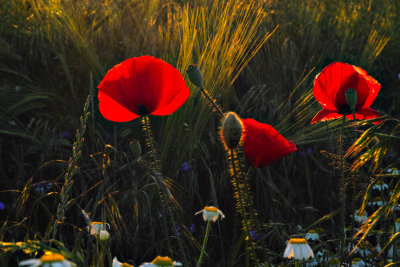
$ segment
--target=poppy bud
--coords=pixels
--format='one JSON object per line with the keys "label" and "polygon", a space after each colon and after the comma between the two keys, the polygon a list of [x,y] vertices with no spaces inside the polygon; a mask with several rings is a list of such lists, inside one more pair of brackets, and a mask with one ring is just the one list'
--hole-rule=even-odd
{"label": "poppy bud", "polygon": [[347,103],[350,107],[352,112],[354,113],[355,112],[355,108],[357,103],[357,95],[356,90],[349,88],[345,93],[345,98],[347,102]]}
{"label": "poppy bud", "polygon": [[196,86],[200,88],[203,88],[203,77],[201,72],[199,68],[195,65],[190,65],[186,71],[190,81]]}
{"label": "poppy bud", "polygon": [[140,141],[134,140],[132,140],[129,144],[129,146],[131,150],[134,157],[135,158],[139,158],[137,157],[141,156],[141,146],[139,142]]}
{"label": "poppy bud", "polygon": [[230,149],[237,147],[240,142],[242,135],[243,129],[240,118],[239,118],[237,114],[233,112],[229,112],[225,117],[224,121],[223,122],[222,129],[223,141],[227,148]]}

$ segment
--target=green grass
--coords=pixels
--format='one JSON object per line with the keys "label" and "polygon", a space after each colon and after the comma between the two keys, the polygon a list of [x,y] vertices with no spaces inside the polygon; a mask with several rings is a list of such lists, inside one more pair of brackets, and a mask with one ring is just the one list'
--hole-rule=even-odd
{"label": "green grass", "polygon": [[[0,9],[0,199],[7,207],[0,212],[0,242],[38,240],[40,249],[50,247],[61,251],[80,266],[91,266],[96,260],[94,239],[87,234],[81,210],[88,212],[93,221],[109,222],[111,237],[107,249],[120,260],[138,265],[159,255],[168,255],[193,267],[199,256],[206,225],[195,213],[207,205],[215,205],[225,213],[226,219],[212,226],[203,262],[204,266],[244,266],[247,257],[241,227],[240,215],[236,213],[229,172],[225,162],[225,153],[218,134],[220,121],[198,89],[190,84],[185,71],[190,64],[197,64],[203,72],[205,88],[225,111],[234,111],[244,118],[251,118],[272,125],[286,138],[296,142],[298,151],[267,167],[247,170],[263,241],[256,243],[257,258],[275,265],[294,263],[281,257],[290,236],[302,236],[307,230],[324,227],[326,236],[312,247],[329,255],[337,255],[340,197],[338,159],[339,121],[308,125],[320,107],[312,95],[313,78],[326,65],[337,60],[360,66],[380,82],[383,87],[372,107],[389,118],[371,131],[371,124],[356,123],[359,131],[354,137],[352,123],[345,127],[345,150],[360,136],[358,143],[349,150],[345,166],[349,198],[349,215],[377,194],[371,190],[375,178],[383,177],[395,193],[384,195],[389,204],[374,215],[375,230],[382,229],[383,233],[374,233],[382,248],[393,236],[388,229],[396,217],[387,210],[398,203],[399,196],[398,175],[387,174],[387,168],[399,168],[398,131],[400,108],[399,85],[400,34],[399,27],[400,4],[396,1],[363,0],[359,1],[268,1],[132,0],[111,1],[3,0]],[[112,66],[128,58],[148,54],[163,59],[178,69],[185,79],[191,91],[188,101],[171,116],[150,118],[160,160],[163,184],[171,194],[168,199],[161,202],[149,151],[138,119],[128,123],[115,123],[105,120],[98,111],[97,85]],[[0,265],[15,266],[18,260],[35,257],[19,252],[19,245],[0,253]],[[73,135],[81,125],[80,118],[87,95],[90,99],[89,115],[83,141],[76,140]],[[171,207],[176,226],[169,226],[171,238],[165,233],[165,222],[159,218],[165,204]],[[73,144],[77,141],[82,145],[77,172],[72,175],[68,160],[73,154]],[[136,157],[128,145],[134,138],[142,144],[142,156]],[[66,177],[71,177],[72,186],[65,191]],[[190,171],[182,172],[182,162],[188,162]],[[61,138],[61,132],[71,132],[71,138]],[[58,219],[53,241],[49,235]],[[193,222],[196,228],[192,234],[188,229]],[[51,183],[41,191],[42,182]],[[63,207],[62,214],[57,208],[61,202]],[[178,241],[185,245],[180,250]],[[178,225],[179,231],[170,230]]]}

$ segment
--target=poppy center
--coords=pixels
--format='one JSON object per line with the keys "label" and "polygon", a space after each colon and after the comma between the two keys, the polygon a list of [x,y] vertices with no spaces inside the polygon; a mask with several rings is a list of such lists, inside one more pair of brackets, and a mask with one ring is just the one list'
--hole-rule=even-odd
{"label": "poppy center", "polygon": [[149,114],[148,110],[147,109],[144,105],[142,105],[138,107],[139,113],[141,116],[145,116]]}
{"label": "poppy center", "polygon": [[351,108],[348,104],[344,104],[342,107],[338,108],[338,113],[342,114],[343,115],[347,115],[352,114]]}

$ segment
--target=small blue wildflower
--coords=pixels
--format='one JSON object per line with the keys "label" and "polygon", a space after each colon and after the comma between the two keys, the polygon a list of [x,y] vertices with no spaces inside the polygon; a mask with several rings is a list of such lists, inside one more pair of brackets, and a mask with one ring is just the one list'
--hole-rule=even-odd
{"label": "small blue wildflower", "polygon": [[190,168],[189,164],[187,162],[183,162],[182,165],[182,171],[184,172],[188,172]]}
{"label": "small blue wildflower", "polygon": [[257,241],[259,238],[259,237],[254,230],[251,230],[250,232],[250,236],[253,241]]}
{"label": "small blue wildflower", "polygon": [[61,138],[64,139],[71,139],[72,137],[71,133],[67,131],[63,131],[60,135]]}
{"label": "small blue wildflower", "polygon": [[191,233],[195,232],[195,225],[196,224],[192,223],[189,228],[189,230]]}
{"label": "small blue wildflower", "polygon": [[306,154],[304,151],[302,151],[299,153],[300,157],[305,158]]}
{"label": "small blue wildflower", "polygon": [[311,156],[313,154],[313,150],[310,148],[308,148],[307,151],[307,155]]}
{"label": "small blue wildflower", "polygon": [[5,208],[5,204],[2,202],[0,202],[0,210],[4,210]]}
{"label": "small blue wildflower", "polygon": [[49,188],[54,184],[50,182],[40,182],[36,184],[35,185],[35,191],[40,192],[38,193],[42,194]]}
{"label": "small blue wildflower", "polygon": [[399,80],[400,78],[400,72],[397,77],[398,77]]}

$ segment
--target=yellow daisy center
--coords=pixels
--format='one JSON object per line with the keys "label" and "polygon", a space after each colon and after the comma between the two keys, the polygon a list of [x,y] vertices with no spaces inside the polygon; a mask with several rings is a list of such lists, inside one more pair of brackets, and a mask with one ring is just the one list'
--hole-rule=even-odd
{"label": "yellow daisy center", "polygon": [[49,263],[54,262],[61,262],[65,260],[65,257],[63,255],[56,253],[46,252],[40,259],[41,262]]}
{"label": "yellow daisy center", "polygon": [[152,262],[152,263],[157,265],[160,266],[172,266],[174,265],[172,259],[166,256],[166,257],[157,256]]}
{"label": "yellow daisy center", "polygon": [[307,244],[307,242],[305,238],[292,238],[289,240],[289,244]]}
{"label": "yellow daisy center", "polygon": [[361,258],[357,257],[352,260],[356,262],[361,261]]}
{"label": "yellow daisy center", "polygon": [[400,223],[400,218],[399,218],[395,220],[396,223]]}
{"label": "yellow daisy center", "polygon": [[376,182],[376,185],[381,185],[385,184],[384,181],[380,180]]}
{"label": "yellow daisy center", "polygon": [[219,210],[215,207],[211,206],[206,206],[204,209],[204,210],[213,212],[217,212]]}
{"label": "yellow daisy center", "polygon": [[318,232],[315,230],[310,230],[309,229],[308,233],[314,234]]}
{"label": "yellow daisy center", "polygon": [[92,226],[93,225],[105,224],[103,222],[91,222]]}

